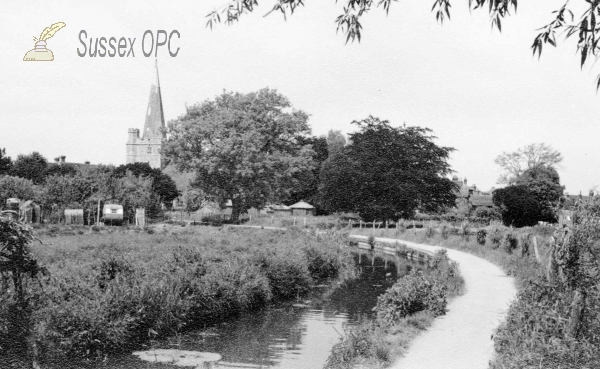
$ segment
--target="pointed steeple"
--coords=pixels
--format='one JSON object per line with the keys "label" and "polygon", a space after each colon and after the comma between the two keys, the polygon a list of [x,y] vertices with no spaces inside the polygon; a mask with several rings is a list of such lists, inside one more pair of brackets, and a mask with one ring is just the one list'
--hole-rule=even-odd
{"label": "pointed steeple", "polygon": [[157,60],[155,62],[155,75],[151,87],[144,128],[142,134],[142,138],[165,138],[165,134],[161,131],[165,126],[164,114],[163,109],[162,101],[158,71]]}

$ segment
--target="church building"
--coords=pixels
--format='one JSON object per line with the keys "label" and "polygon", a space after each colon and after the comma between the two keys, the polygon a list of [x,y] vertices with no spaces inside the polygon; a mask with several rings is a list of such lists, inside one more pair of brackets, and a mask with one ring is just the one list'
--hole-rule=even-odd
{"label": "church building", "polygon": [[155,63],[155,75],[151,88],[144,126],[141,137],[139,129],[135,128],[129,128],[128,133],[128,139],[126,145],[126,164],[138,162],[147,162],[153,168],[163,169],[164,164],[161,155],[162,142],[166,139],[165,128],[165,124],[162,101],[158,71],[157,63]]}

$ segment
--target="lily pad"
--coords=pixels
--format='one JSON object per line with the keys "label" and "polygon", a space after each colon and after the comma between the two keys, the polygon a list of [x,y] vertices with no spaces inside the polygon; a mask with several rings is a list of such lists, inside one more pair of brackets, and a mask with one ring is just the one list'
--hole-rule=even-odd
{"label": "lily pad", "polygon": [[156,350],[138,351],[131,353],[136,356],[137,356],[142,360],[152,362],[156,362],[169,363],[177,366],[190,367],[197,367],[209,363],[213,363],[222,359],[221,355],[215,353],[169,349],[154,349]]}

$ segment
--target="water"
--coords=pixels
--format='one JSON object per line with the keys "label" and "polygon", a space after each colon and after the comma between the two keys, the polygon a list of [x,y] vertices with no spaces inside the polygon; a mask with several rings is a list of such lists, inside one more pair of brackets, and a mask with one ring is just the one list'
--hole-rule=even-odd
{"label": "water", "polygon": [[[402,259],[357,249],[353,256],[360,273],[358,279],[342,284],[337,283],[320,286],[302,300],[270,307],[261,311],[249,313],[206,329],[152,344],[153,348],[166,348],[218,353],[223,357],[216,368],[263,368],[310,369],[321,368],[325,363],[333,345],[338,342],[346,324],[355,324],[365,317],[371,316],[378,296],[394,284],[396,280],[409,272],[414,265]],[[167,364],[157,364],[145,362],[131,355],[109,358],[106,362],[84,365],[87,368],[129,369],[176,368]]]}

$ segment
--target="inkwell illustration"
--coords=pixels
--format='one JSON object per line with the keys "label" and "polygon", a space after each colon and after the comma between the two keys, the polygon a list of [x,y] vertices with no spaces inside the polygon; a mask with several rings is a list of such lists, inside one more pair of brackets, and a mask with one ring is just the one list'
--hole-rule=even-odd
{"label": "inkwell illustration", "polygon": [[54,36],[55,33],[67,25],[63,22],[57,22],[48,27],[44,29],[39,38],[33,37],[34,41],[36,41],[34,49],[27,52],[22,61],[53,61],[54,59],[53,52],[46,48],[47,42],[45,41]]}

